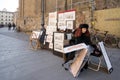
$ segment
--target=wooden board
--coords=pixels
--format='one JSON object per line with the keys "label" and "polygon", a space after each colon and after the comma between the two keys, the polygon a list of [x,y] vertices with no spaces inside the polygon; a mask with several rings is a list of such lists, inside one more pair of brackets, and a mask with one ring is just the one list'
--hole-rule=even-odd
{"label": "wooden board", "polygon": [[77,77],[79,73],[80,69],[82,66],[84,59],[87,54],[87,49],[84,49],[80,51],[79,54],[75,60],[71,65],[70,67],[70,71],[74,77]]}

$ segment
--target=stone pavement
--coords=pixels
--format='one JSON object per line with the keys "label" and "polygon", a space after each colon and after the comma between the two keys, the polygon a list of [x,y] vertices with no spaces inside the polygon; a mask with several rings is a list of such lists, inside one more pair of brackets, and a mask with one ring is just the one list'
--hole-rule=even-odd
{"label": "stone pavement", "polygon": [[120,49],[114,49],[108,48],[107,51],[113,66],[114,71],[110,74],[108,74],[102,71],[95,72],[91,70],[88,69],[84,71],[81,73],[80,74],[78,78],[74,78],[69,71],[65,71],[63,67],[60,65],[63,63],[63,59],[57,56],[53,55],[51,51],[45,50],[31,50],[29,47],[29,42],[28,40],[29,36],[23,33],[18,33],[14,31],[8,31],[7,28],[0,28],[0,80],[119,80],[120,76]]}

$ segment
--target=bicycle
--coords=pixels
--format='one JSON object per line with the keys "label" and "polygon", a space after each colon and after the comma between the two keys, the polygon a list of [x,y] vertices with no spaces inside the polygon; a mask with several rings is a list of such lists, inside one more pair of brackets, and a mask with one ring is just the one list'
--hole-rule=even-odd
{"label": "bicycle", "polygon": [[115,35],[109,34],[108,35],[109,31],[100,32],[100,30],[98,29],[93,28],[92,30],[91,28],[91,40],[93,44],[99,44],[97,43],[103,41],[106,47],[116,47],[120,48],[120,38],[117,38]]}
{"label": "bicycle", "polygon": [[117,44],[117,46],[120,50],[120,38],[116,38]]}
{"label": "bicycle", "polygon": [[110,31],[103,31],[105,32],[104,35],[105,36],[103,40],[104,43],[106,47],[117,47],[118,43],[117,41],[117,37],[115,35],[109,34],[107,33]]}
{"label": "bicycle", "polygon": [[91,31],[91,40],[93,44],[99,44],[97,43],[101,41],[100,40],[99,31],[101,30],[93,28]]}

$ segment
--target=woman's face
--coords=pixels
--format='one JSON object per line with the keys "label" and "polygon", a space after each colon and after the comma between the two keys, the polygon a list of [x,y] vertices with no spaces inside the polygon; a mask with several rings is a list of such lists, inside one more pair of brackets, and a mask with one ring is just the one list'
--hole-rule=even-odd
{"label": "woman's face", "polygon": [[82,33],[86,33],[87,29],[86,28],[82,28]]}

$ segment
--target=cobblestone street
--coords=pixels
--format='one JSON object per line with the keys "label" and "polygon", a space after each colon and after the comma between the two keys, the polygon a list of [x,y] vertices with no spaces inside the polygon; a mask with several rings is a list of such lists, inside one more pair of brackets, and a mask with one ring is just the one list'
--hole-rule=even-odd
{"label": "cobblestone street", "polygon": [[74,78],[69,71],[65,71],[63,67],[62,68],[63,59],[60,57],[53,55],[54,54],[50,51],[46,50],[33,50],[29,48],[29,36],[24,33],[20,32],[18,33],[15,31],[11,30],[7,31],[9,30],[5,27],[4,28],[0,28],[0,80],[119,80],[120,76],[120,49],[111,48],[107,48],[108,55],[110,59],[114,70],[113,71],[111,74],[108,74],[102,71],[100,71],[96,72],[89,69],[86,70],[81,73],[80,74],[78,78]]}

